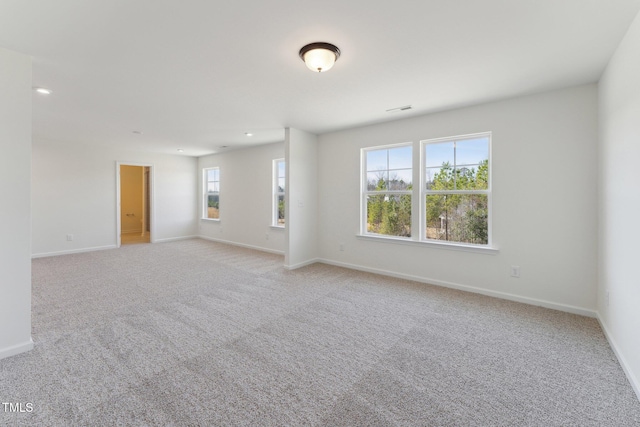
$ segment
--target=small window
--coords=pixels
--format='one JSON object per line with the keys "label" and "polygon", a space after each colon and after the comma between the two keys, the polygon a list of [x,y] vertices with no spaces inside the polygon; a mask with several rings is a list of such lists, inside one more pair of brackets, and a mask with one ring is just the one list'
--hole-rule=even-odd
{"label": "small window", "polygon": [[422,240],[437,240],[457,243],[489,245],[490,191],[490,134],[481,134],[467,137],[423,141],[424,163],[423,192],[425,227]]}
{"label": "small window", "polygon": [[204,207],[203,218],[208,219],[219,219],[220,197],[219,198],[220,188],[220,171],[218,167],[213,168],[208,168],[203,170],[204,176],[204,185],[205,189],[204,200]]}
{"label": "small window", "polygon": [[272,225],[278,227],[285,227],[285,188],[286,166],[284,159],[278,159],[273,161],[273,190]]}
{"label": "small window", "polygon": [[363,197],[362,201],[364,217],[363,222],[363,234],[375,234],[410,238],[411,232],[413,175],[412,160],[412,146],[407,144],[396,146],[363,150]]}

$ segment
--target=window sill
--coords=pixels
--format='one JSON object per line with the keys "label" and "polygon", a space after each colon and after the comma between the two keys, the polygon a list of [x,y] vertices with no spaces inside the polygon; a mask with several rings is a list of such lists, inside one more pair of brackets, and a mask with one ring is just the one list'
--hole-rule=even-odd
{"label": "window sill", "polygon": [[270,228],[274,230],[280,230],[284,231],[285,230],[285,226],[280,226],[270,225]]}
{"label": "window sill", "polygon": [[200,218],[201,220],[206,221],[220,222],[220,221],[219,217],[218,219],[214,218]]}
{"label": "window sill", "polygon": [[362,234],[358,234],[355,236],[359,239],[390,243],[403,245],[425,247],[449,250],[458,251],[479,253],[491,255],[496,255],[499,253],[499,249],[491,247],[465,244],[448,243],[432,241],[420,241],[397,237]]}

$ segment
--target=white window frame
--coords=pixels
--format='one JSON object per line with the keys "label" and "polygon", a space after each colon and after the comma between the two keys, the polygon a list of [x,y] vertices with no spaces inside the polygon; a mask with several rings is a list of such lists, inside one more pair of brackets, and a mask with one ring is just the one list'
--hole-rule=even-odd
{"label": "white window frame", "polygon": [[[425,242],[450,245],[457,245],[484,248],[492,248],[492,242],[492,173],[493,165],[491,156],[492,136],[492,132],[483,132],[479,133],[423,140],[420,141],[420,229],[419,240]],[[488,188],[485,190],[440,190],[434,191],[426,189],[426,146],[430,144],[452,142],[454,143],[477,138],[488,138]],[[475,194],[487,196],[487,224],[488,228],[487,233],[488,244],[477,244],[429,239],[426,236],[426,196],[431,195],[446,195],[449,194]],[[457,166],[454,159],[453,169]]]}
{"label": "white window frame", "polygon": [[412,198],[412,205],[415,195],[415,184],[413,184],[414,190],[400,190],[372,191],[368,190],[368,175],[366,158],[368,152],[373,151],[411,146],[412,148],[412,183],[415,183],[414,152],[413,143],[409,142],[385,145],[363,148],[361,151],[361,228],[360,232],[362,236],[369,236],[378,238],[382,238],[406,240],[411,240],[415,234],[414,225],[414,213],[412,208],[412,228],[411,233],[412,237],[408,237],[388,235],[370,232],[367,229],[367,200],[368,196],[373,195],[387,194],[392,195],[410,195]]}
{"label": "white window frame", "polygon": [[[219,218],[208,218],[208,197],[209,196],[208,187],[209,182],[218,182],[218,189],[217,193],[219,202],[220,204],[220,184],[221,178],[220,167],[209,167],[207,168],[203,168],[203,194],[202,201],[203,199],[202,219],[212,221],[220,221],[220,209],[219,212]],[[208,181],[208,172],[212,170],[218,170],[218,181]]]}
{"label": "white window frame", "polygon": [[[413,246],[418,246],[457,251],[472,252],[494,255],[499,253],[499,249],[494,246],[493,234],[492,181],[493,170],[492,151],[492,131],[421,140],[416,144],[412,142],[366,147],[361,149],[361,164],[360,231],[357,237],[366,240]],[[426,179],[425,146],[431,143],[472,139],[482,137],[488,137],[488,154],[489,158],[488,189],[484,190],[455,190],[456,194],[486,194],[488,211],[487,222],[488,244],[476,244],[438,240],[426,238],[426,195],[435,193],[426,189]],[[372,233],[367,231],[367,195],[381,193],[368,191],[367,186],[367,176],[366,153],[374,150],[393,148],[412,145],[413,169],[413,189],[407,192],[403,191],[397,192],[389,191],[384,193],[411,194],[412,198],[412,223],[411,237],[394,236]],[[439,195],[443,192],[434,192]]]}
{"label": "white window frame", "polygon": [[[284,224],[278,224],[279,210],[279,196],[285,197],[285,191],[279,191],[279,177],[278,173],[279,169],[279,163],[284,165],[285,174],[284,178],[286,179],[286,165],[284,157],[279,159],[273,159],[273,172],[272,177],[273,181],[272,188],[272,227],[281,228],[285,228],[286,224],[286,214],[284,220]],[[286,198],[285,203],[286,205]]]}

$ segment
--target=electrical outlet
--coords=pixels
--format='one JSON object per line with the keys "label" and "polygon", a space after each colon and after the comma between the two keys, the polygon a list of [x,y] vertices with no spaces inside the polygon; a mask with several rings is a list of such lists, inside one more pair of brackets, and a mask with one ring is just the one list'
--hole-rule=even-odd
{"label": "electrical outlet", "polygon": [[344,251],[344,243],[340,243],[339,245],[339,249],[340,251]]}
{"label": "electrical outlet", "polygon": [[511,277],[518,278],[520,278],[521,273],[520,266],[511,266],[510,271],[510,273]]}
{"label": "electrical outlet", "polygon": [[266,240],[269,240],[269,233],[265,233],[265,236]]}
{"label": "electrical outlet", "polygon": [[74,239],[74,238],[73,234],[67,234],[66,238],[68,242],[69,241],[73,241]]}

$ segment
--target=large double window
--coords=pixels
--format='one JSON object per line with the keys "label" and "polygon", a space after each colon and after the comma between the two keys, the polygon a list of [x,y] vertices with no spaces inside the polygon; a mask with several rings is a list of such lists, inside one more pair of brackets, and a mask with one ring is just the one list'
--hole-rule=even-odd
{"label": "large double window", "polygon": [[[490,225],[491,188],[490,183],[490,155],[491,133],[420,141],[419,145],[414,143],[380,147],[374,147],[363,150],[363,180],[362,203],[364,213],[362,231],[364,235],[402,238],[415,241],[450,243],[460,245],[473,245],[490,246]],[[414,156],[419,156],[419,171],[412,167]],[[420,203],[412,203],[412,198],[416,198]]]}

